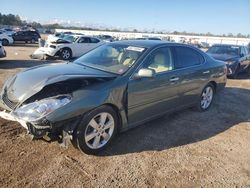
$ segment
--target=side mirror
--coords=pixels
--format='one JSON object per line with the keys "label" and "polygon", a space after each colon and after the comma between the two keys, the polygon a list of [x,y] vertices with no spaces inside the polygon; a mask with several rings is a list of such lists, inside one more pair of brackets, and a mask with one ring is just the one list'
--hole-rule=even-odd
{"label": "side mirror", "polygon": [[137,74],[135,74],[134,78],[150,78],[154,77],[155,73],[155,70],[144,68],[143,68],[139,70]]}

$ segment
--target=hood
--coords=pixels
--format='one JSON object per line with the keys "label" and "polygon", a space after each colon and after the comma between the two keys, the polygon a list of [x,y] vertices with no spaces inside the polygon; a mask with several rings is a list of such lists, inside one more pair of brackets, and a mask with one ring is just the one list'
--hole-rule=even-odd
{"label": "hood", "polygon": [[51,41],[52,44],[59,44],[72,43],[70,41],[62,39],[58,38],[60,39],[54,40],[56,41]]}
{"label": "hood", "polygon": [[4,89],[7,93],[8,98],[9,100],[17,103],[23,101],[24,101],[33,95],[40,91],[46,86],[55,83],[69,80],[85,78],[102,78],[115,77],[116,75],[95,69],[80,65],[73,63],[61,63],[63,64],[58,64],[44,65],[31,68],[17,74],[12,79],[7,81]]}
{"label": "hood", "polygon": [[224,61],[234,60],[240,57],[236,55],[224,54],[216,54],[206,53],[215,59],[217,60]]}

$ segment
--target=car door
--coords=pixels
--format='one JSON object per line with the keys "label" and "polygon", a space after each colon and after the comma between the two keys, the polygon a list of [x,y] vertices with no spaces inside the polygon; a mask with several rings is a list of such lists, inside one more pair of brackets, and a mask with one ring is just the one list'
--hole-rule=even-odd
{"label": "car door", "polygon": [[31,32],[27,31],[24,32],[24,37],[23,41],[30,41],[31,39]]}
{"label": "car door", "polygon": [[75,53],[77,57],[81,56],[82,55],[88,51],[89,51],[90,45],[90,37],[83,37],[79,38],[79,39],[77,43],[76,42],[77,48],[75,49]]}
{"label": "car door", "polygon": [[132,126],[139,123],[162,114],[168,111],[174,110],[178,107],[179,103],[178,98],[178,94],[179,80],[175,77],[176,73],[174,70],[174,61],[172,51],[170,47],[163,47],[156,50],[149,55],[145,60],[142,65],[134,74],[138,73],[139,69],[144,68],[150,69],[155,71],[155,76],[151,78],[143,78],[137,79],[132,76],[128,84],[128,121],[131,127]]}
{"label": "car door", "polygon": [[14,40],[17,41],[25,41],[23,40],[24,38],[24,32],[21,31],[14,34]]}
{"label": "car door", "polygon": [[179,73],[175,76],[179,78],[178,93],[179,91],[179,100],[181,104],[181,105],[186,106],[196,103],[198,100],[202,89],[208,81],[210,76],[213,72],[207,67],[205,63],[205,59],[201,53],[197,50],[191,47],[185,46],[174,46],[173,51],[175,59],[175,68],[178,72]]}

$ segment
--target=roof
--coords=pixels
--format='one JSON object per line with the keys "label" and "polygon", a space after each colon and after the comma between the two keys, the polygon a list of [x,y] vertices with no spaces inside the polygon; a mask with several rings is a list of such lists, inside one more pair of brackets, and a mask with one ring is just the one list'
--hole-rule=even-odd
{"label": "roof", "polygon": [[228,46],[241,47],[245,45],[241,45],[227,44],[215,44],[212,46]]}
{"label": "roof", "polygon": [[124,41],[120,41],[112,42],[118,44],[123,44],[127,45],[136,46],[147,48],[155,47],[155,46],[159,45],[173,43],[168,41],[152,40],[122,40]]}

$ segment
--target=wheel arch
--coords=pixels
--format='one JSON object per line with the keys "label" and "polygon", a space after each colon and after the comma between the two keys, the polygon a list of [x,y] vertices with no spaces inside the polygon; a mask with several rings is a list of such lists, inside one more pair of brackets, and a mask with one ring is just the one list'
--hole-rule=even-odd
{"label": "wheel arch", "polygon": [[119,122],[118,127],[118,132],[120,132],[122,128],[122,122],[123,124],[122,116],[118,107],[115,105],[111,103],[106,103],[100,106],[109,106],[110,107],[115,111]]}
{"label": "wheel arch", "polygon": [[71,48],[67,46],[64,46],[66,47],[62,47],[59,51],[60,51],[60,53],[65,49],[69,50],[71,52],[71,56],[73,56],[73,52]]}
{"label": "wheel arch", "polygon": [[217,90],[217,83],[215,81],[211,81],[207,84],[211,84],[214,88],[215,93]]}

